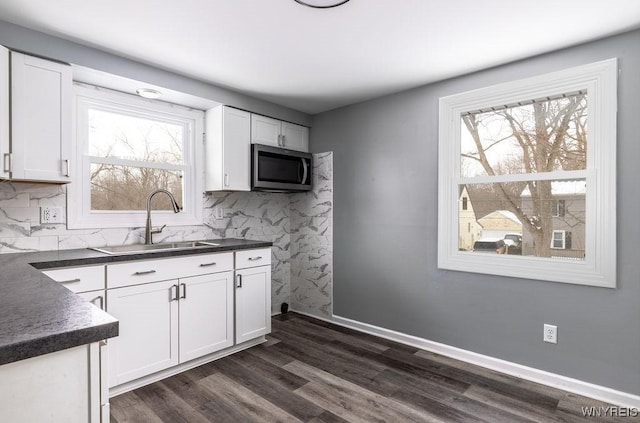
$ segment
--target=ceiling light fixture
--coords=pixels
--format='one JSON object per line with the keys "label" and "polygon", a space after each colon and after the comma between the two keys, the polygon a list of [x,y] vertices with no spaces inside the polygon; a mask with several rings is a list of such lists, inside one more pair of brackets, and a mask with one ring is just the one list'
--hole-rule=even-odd
{"label": "ceiling light fixture", "polygon": [[156,99],[162,96],[162,92],[159,91],[154,89],[148,88],[140,88],[136,90],[136,93],[140,96],[144,98],[152,99]]}
{"label": "ceiling light fixture", "polygon": [[349,1],[350,0],[293,0],[298,3],[309,7],[322,9],[327,8],[331,8],[339,6]]}

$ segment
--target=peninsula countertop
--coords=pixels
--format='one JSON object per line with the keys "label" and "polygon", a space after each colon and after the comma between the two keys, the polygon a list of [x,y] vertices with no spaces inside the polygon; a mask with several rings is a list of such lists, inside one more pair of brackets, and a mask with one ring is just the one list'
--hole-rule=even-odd
{"label": "peninsula countertop", "polygon": [[206,241],[218,244],[201,248],[170,251],[158,251],[135,254],[109,254],[88,249],[81,249],[5,254],[0,255],[0,365],[118,336],[118,321],[107,313],[101,310],[42,273],[43,270],[63,267],[96,265],[135,260],[143,260],[236,250],[270,247],[272,242],[235,239],[216,239]]}

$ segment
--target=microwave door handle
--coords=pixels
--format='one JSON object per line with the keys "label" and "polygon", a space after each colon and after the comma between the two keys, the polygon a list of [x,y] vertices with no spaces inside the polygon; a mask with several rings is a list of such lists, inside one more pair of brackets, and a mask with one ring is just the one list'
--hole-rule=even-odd
{"label": "microwave door handle", "polygon": [[302,163],[303,167],[303,171],[302,184],[305,184],[307,180],[308,174],[308,166],[307,161],[303,158],[301,158]]}

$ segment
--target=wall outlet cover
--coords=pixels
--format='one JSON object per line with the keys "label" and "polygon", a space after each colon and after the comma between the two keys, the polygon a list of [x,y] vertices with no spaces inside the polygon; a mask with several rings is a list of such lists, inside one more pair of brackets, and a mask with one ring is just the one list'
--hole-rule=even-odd
{"label": "wall outlet cover", "polygon": [[41,224],[50,223],[63,223],[62,208],[60,207],[41,207]]}
{"label": "wall outlet cover", "polygon": [[557,344],[557,326],[548,324],[544,324],[544,333],[543,338],[545,342]]}

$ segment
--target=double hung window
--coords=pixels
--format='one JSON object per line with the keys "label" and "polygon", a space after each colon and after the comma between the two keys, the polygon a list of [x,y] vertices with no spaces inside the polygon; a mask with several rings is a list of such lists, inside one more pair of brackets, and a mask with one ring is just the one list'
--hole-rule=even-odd
{"label": "double hung window", "polygon": [[148,194],[157,189],[164,189],[172,193],[182,208],[181,213],[175,214],[167,196],[157,196],[153,197],[154,223],[174,225],[202,224],[202,209],[201,178],[197,172],[196,160],[201,142],[203,112],[104,89],[75,86],[76,125],[75,144],[77,169],[69,194],[69,224],[70,228],[123,227],[143,226],[145,222],[146,200]]}
{"label": "double hung window", "polygon": [[[567,70],[440,98],[439,173],[439,268],[608,287],[615,287],[615,212],[616,90],[617,60],[613,59]],[[488,255],[467,244],[457,231],[468,224],[480,224],[480,241],[502,239],[510,246],[508,254]],[[508,234],[522,236],[515,246]],[[469,207],[474,213],[459,213]]]}

